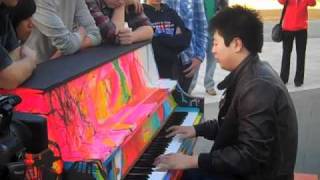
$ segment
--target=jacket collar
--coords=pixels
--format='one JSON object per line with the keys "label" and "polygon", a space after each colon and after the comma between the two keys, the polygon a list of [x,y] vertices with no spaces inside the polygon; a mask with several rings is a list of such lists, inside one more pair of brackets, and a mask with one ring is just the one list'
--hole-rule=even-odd
{"label": "jacket collar", "polygon": [[245,68],[246,67],[250,64],[259,60],[259,58],[258,54],[250,54],[240,63],[236,69],[232,71],[229,75],[227,75],[223,81],[218,84],[217,88],[220,90],[227,89],[233,86],[237,81],[237,80],[241,74],[241,73]]}

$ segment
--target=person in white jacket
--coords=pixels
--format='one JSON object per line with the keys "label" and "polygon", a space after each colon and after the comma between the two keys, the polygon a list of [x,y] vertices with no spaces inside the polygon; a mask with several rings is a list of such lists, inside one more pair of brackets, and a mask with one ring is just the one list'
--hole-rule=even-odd
{"label": "person in white jacket", "polygon": [[101,36],[99,30],[86,5],[84,0],[36,0],[37,10],[33,17],[33,22],[35,27],[26,43],[31,48],[37,52],[39,57],[39,63],[47,60],[56,58],[62,55],[69,55],[74,53],[81,49],[99,45],[101,41]]}

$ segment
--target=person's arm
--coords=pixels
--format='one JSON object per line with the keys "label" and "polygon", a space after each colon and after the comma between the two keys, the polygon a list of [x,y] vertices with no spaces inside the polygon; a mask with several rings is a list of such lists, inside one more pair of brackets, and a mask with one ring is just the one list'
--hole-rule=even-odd
{"label": "person's arm", "polygon": [[190,30],[187,29],[180,34],[178,34],[172,37],[164,36],[160,36],[153,39],[153,41],[157,41],[155,42],[161,44],[161,46],[164,46],[173,50],[177,53],[179,53],[188,48],[190,45],[191,38],[192,34],[190,31]]}
{"label": "person's arm", "polygon": [[[132,43],[148,40],[151,40],[153,36],[153,29],[150,22],[148,18],[144,13],[143,11],[139,13],[136,12],[134,6],[130,4],[127,4],[126,18],[126,20],[128,23],[128,24],[133,30],[131,36],[132,34]],[[127,3],[130,3],[128,0]],[[132,1],[135,2],[135,0]]]}
{"label": "person's arm", "polygon": [[125,18],[125,5],[123,5],[119,6],[120,7],[114,9],[111,20],[115,25],[116,27],[115,35],[117,35],[120,30],[124,28]]}
{"label": "person's arm", "polygon": [[138,42],[144,41],[147,40],[151,40],[153,36],[153,28],[150,26],[141,26],[137,28],[137,29],[132,32],[132,35],[134,39],[133,38],[133,43]]}
{"label": "person's arm", "polygon": [[219,126],[217,120],[209,120],[211,121],[207,121],[198,125],[195,125],[194,127],[196,132],[196,136],[201,136],[209,140],[215,140],[215,138],[218,132],[219,128]]}
{"label": "person's arm", "polygon": [[316,4],[316,0],[308,0],[307,5],[310,6],[315,6]]}
{"label": "person's arm", "polygon": [[79,50],[82,40],[78,32],[70,32],[64,24],[61,18],[57,14],[55,5],[55,1],[49,0],[42,0],[37,2],[37,10],[33,17],[33,23],[37,29],[51,40],[52,45],[64,55],[72,54]]}
{"label": "person's arm", "polygon": [[111,18],[103,13],[100,8],[98,4],[97,0],[86,0],[86,3],[93,18],[94,18],[95,22],[99,29],[101,33],[102,37],[103,40],[108,43],[114,43],[117,35],[120,29],[122,29],[124,25],[124,14],[125,8],[123,4],[113,10],[113,14]]}
{"label": "person's arm", "polygon": [[[30,49],[26,47],[19,47],[13,51],[16,51],[13,53],[19,53],[22,59],[18,59],[13,61],[9,64],[7,64],[5,68],[1,69],[0,70],[0,88],[7,89],[12,89],[16,88],[21,84],[28,78],[31,76],[33,70],[35,69],[36,65],[36,56],[35,52]],[[4,59],[0,59],[2,62],[5,58],[11,58],[8,56],[2,56]]]}
{"label": "person's arm", "polygon": [[[185,27],[184,23],[177,13],[173,10],[171,9],[168,13],[168,15],[172,16],[174,21],[174,25],[175,23],[177,27],[177,30],[175,36],[160,36],[153,39],[153,41],[158,41],[155,43],[158,43],[162,45],[171,49],[173,49],[178,53],[179,53],[188,48],[190,45],[192,34],[190,30]],[[180,28],[180,34],[178,30],[179,30]]]}
{"label": "person's arm", "polygon": [[238,119],[233,119],[239,123],[238,128],[238,138],[236,139],[234,144],[212,152],[210,154],[204,153],[200,153],[198,160],[198,168],[215,173],[244,174],[252,172],[260,165],[268,162],[269,160],[275,138],[275,122],[276,112],[274,105],[277,97],[274,87],[268,83],[262,80],[256,80],[245,85],[246,89],[239,93],[239,97],[235,106],[237,107]]}
{"label": "person's arm", "polygon": [[208,26],[204,9],[204,5],[203,1],[194,0],[193,3],[193,29],[195,32],[195,36],[194,53],[195,53],[193,57],[201,61],[203,61],[204,60],[207,46],[208,32]]}
{"label": "person's arm", "polygon": [[90,13],[88,8],[84,0],[76,0],[77,4],[75,17],[75,21],[79,23],[79,25],[85,29],[86,35],[81,44],[81,48],[86,48],[99,45],[101,42],[101,36],[98,27],[97,27],[93,18]]}

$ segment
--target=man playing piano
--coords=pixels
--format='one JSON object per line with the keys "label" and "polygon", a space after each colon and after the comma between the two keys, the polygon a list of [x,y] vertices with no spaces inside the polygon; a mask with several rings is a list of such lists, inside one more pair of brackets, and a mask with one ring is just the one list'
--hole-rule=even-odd
{"label": "man playing piano", "polygon": [[213,29],[213,46],[212,51],[221,67],[231,73],[218,85],[219,90],[225,89],[224,96],[220,103],[220,109],[217,120],[208,121],[192,127],[180,126],[171,126],[168,136],[180,135],[183,139],[202,136],[215,142],[210,152],[191,156],[180,154],[167,154],[158,157],[154,163],[159,170],[179,169],[184,171],[183,179],[214,179],[262,180],[293,180],[293,174],[297,150],[297,120],[293,103],[285,86],[277,74],[268,63],[261,61],[258,55],[262,48],[263,42],[263,24],[255,11],[239,6],[234,6],[218,13],[209,24]]}

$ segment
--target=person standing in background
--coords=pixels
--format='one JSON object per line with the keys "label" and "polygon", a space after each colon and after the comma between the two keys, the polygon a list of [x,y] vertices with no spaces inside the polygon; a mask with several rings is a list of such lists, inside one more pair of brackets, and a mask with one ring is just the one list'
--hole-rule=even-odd
{"label": "person standing in background", "polygon": [[125,45],[147,40],[151,40],[153,36],[153,30],[149,21],[143,11],[142,6],[138,0],[86,0],[86,4],[88,5],[91,14],[94,18],[96,23],[99,28],[102,35],[103,41],[110,44],[118,44]]}
{"label": "person standing in background", "polygon": [[[207,94],[212,95],[212,96],[216,95],[215,85],[214,78],[214,74],[216,67],[216,61],[211,51],[212,47],[212,37],[209,33],[208,40],[208,46],[206,52],[206,56],[207,60],[206,63],[206,68],[204,80],[204,86]],[[216,12],[216,7],[217,5],[216,0],[204,0],[206,16],[208,22],[215,14]]]}
{"label": "person standing in background", "polygon": [[182,20],[176,12],[165,4],[161,3],[161,0],[148,0],[147,3],[149,4],[144,4],[144,9],[145,13],[151,21],[154,31],[154,36],[152,42],[153,49],[155,58],[159,72],[160,78],[168,78],[178,80],[179,85],[184,91],[188,91],[189,86],[192,80],[191,78],[186,78],[183,72],[184,68],[182,64],[181,58],[179,54],[184,50],[189,47],[191,39],[191,32],[185,26]]}
{"label": "person standing in background", "polygon": [[181,53],[182,65],[187,68],[183,71],[186,77],[193,79],[188,90],[190,94],[196,85],[199,70],[200,66],[203,61],[205,57],[207,47],[208,31],[207,33],[208,26],[205,14],[204,5],[203,0],[166,0],[163,2],[167,3],[170,8],[174,9],[183,20],[185,25],[192,33],[192,37],[190,47]]}
{"label": "person standing in background", "polygon": [[[204,80],[204,86],[207,94],[211,95],[213,96],[217,94],[215,89],[214,74],[216,67],[216,61],[211,51],[212,47],[212,35],[209,34],[208,39],[208,45],[206,53],[206,57],[207,59],[206,64],[206,68]],[[216,14],[216,12],[228,6],[228,2],[225,0],[204,0],[206,16],[208,22],[210,21],[212,17]]]}
{"label": "person standing in background", "polygon": [[308,6],[316,6],[316,0],[278,0],[279,3],[284,4],[287,2],[287,8],[284,17],[282,25],[283,35],[283,49],[281,71],[280,76],[282,80],[285,84],[288,82],[290,69],[290,61],[293,44],[295,38],[296,46],[297,59],[296,68],[296,72],[294,80],[295,87],[300,87],[304,82],[305,58],[306,49],[307,41],[307,34],[308,22],[307,24],[308,16]]}

